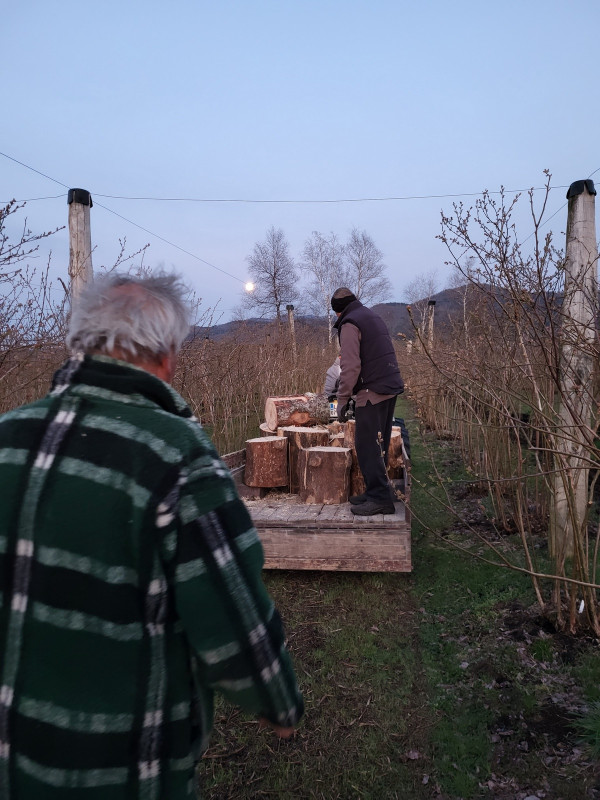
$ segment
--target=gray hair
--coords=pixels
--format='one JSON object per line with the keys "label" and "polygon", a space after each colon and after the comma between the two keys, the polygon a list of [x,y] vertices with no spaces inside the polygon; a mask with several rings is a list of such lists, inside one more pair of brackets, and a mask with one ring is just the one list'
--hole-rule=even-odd
{"label": "gray hair", "polygon": [[185,298],[189,291],[183,284],[178,275],[161,272],[144,277],[136,277],[124,274],[113,274],[96,280],[84,289],[73,305],[67,337],[67,345],[74,350],[110,354],[116,348],[135,357],[159,357],[180,348],[189,331],[190,310]]}

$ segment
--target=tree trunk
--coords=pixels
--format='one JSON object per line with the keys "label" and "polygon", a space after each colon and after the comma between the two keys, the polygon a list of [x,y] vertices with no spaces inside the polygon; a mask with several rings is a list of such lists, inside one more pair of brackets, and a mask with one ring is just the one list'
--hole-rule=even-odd
{"label": "tree trunk", "polygon": [[349,489],[349,477],[352,460],[351,452],[348,448],[332,447],[314,447],[306,449],[300,449],[298,459],[298,469],[300,485],[299,496],[301,502],[313,504],[340,504],[348,501]]}
{"label": "tree trunk", "polygon": [[265,404],[265,420],[269,430],[276,431],[278,427],[289,426],[304,426],[318,424],[327,424],[329,420],[329,404],[325,395],[306,394],[293,396],[279,397],[268,397]]}
{"label": "tree trunk", "polygon": [[244,478],[244,483],[248,486],[270,488],[285,486],[288,484],[287,441],[281,437],[274,436],[251,439],[246,441],[246,462]]}

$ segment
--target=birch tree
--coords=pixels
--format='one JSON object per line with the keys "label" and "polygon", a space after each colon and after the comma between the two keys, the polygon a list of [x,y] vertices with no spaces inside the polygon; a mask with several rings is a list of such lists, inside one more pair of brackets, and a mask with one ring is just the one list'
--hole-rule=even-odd
{"label": "birch tree", "polygon": [[344,249],[346,266],[347,284],[352,289],[359,300],[366,305],[371,305],[375,303],[389,301],[392,290],[392,286],[385,274],[387,268],[383,260],[383,255],[369,234],[364,230],[353,228]]}
{"label": "birch tree", "polygon": [[255,243],[252,254],[247,257],[249,272],[255,284],[254,290],[244,296],[242,303],[244,308],[258,311],[260,316],[266,316],[274,313],[278,323],[281,323],[281,308],[296,299],[297,295],[298,272],[293,259],[289,252],[289,245],[282,229],[271,226],[267,233],[264,241]]}
{"label": "birch tree", "polygon": [[317,231],[313,231],[311,237],[306,240],[303,250],[301,268],[308,278],[306,293],[309,310],[319,316],[325,317],[328,321],[328,338],[331,343],[333,318],[331,312],[331,298],[335,290],[341,285],[345,285],[348,280],[344,261],[345,249],[334,232],[327,237]]}

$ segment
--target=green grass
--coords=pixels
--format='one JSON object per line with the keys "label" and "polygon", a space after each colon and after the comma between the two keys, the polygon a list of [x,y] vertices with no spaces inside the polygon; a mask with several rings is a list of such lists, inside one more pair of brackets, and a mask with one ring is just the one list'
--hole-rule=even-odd
{"label": "green grass", "polygon": [[575,721],[574,726],[582,741],[588,747],[591,754],[596,759],[600,758],[600,702],[595,702],[590,708],[587,713]]}

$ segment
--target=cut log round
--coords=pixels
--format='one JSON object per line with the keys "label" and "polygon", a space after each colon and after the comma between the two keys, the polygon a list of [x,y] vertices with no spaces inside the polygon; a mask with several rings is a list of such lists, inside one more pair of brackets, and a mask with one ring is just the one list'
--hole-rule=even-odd
{"label": "cut log round", "polygon": [[300,502],[314,504],[339,504],[347,501],[349,492],[349,477],[352,460],[351,451],[347,448],[322,446],[299,450],[298,461],[298,469],[300,485],[299,492]]}
{"label": "cut log round", "polygon": [[277,434],[277,432],[269,429],[267,424],[266,422],[262,422],[259,427],[261,434],[261,436],[265,437],[268,436],[273,436]]}
{"label": "cut log round", "polygon": [[244,483],[248,486],[270,488],[285,486],[288,484],[287,440],[277,436],[267,436],[246,440],[246,462],[244,478]]}
{"label": "cut log round", "polygon": [[305,426],[317,424],[326,424],[329,420],[329,405],[326,395],[307,394],[301,395],[278,397],[268,397],[265,403],[265,420],[269,429],[274,431],[283,426]]}
{"label": "cut log round", "polygon": [[298,467],[298,455],[301,449],[318,446],[326,446],[329,442],[329,431],[325,428],[288,426],[279,429],[282,435],[288,440],[289,444],[288,459],[290,493],[297,493],[299,490]]}

